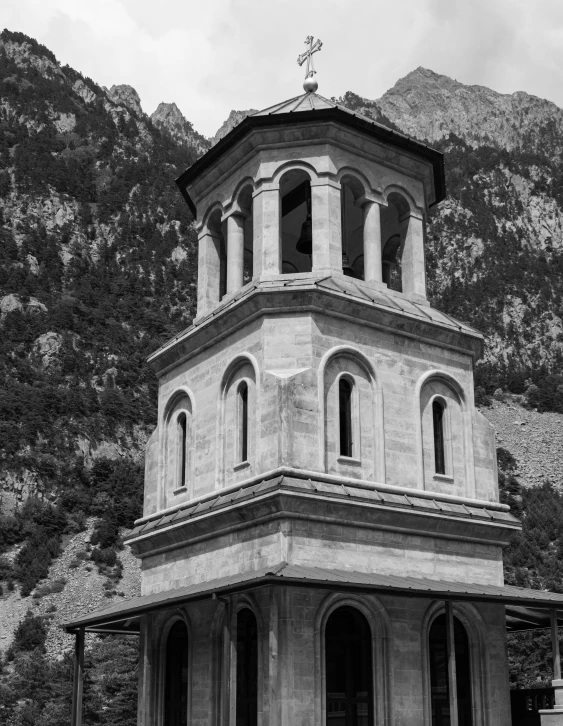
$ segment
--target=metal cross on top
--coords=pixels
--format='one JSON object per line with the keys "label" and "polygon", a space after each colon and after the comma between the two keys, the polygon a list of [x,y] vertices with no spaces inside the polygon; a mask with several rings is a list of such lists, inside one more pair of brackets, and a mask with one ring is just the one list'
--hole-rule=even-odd
{"label": "metal cross on top", "polygon": [[305,80],[303,86],[306,92],[315,92],[318,87],[318,83],[313,77],[316,73],[313,62],[313,54],[321,50],[322,46],[322,42],[319,38],[313,43],[314,39],[313,36],[306,36],[305,44],[309,46],[305,52],[299,55],[297,61],[300,67],[306,60],[307,62]]}

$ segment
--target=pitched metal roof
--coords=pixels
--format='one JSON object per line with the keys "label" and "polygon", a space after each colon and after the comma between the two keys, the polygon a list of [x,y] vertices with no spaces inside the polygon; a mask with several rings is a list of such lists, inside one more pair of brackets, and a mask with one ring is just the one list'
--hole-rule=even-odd
{"label": "pitched metal roof", "polygon": [[288,492],[299,492],[305,495],[321,494],[325,497],[342,500],[349,504],[356,502],[375,506],[421,513],[425,515],[432,514],[503,525],[507,527],[520,527],[519,521],[501,506],[492,502],[488,505],[478,502],[455,501],[450,498],[417,490],[406,493],[389,486],[367,485],[364,481],[348,480],[344,483],[332,481],[320,473],[314,480],[308,476],[298,476],[298,472],[288,469],[288,473],[274,476],[256,477],[220,494],[216,491],[194,502],[189,502],[139,520],[134,528],[127,533],[125,540],[129,542],[140,536],[156,533],[187,522],[191,519],[198,519],[203,515],[227,509],[254,500],[259,496],[276,492],[282,489]]}
{"label": "pitched metal roof", "polygon": [[298,291],[316,290],[362,303],[389,313],[397,313],[417,323],[432,323],[443,329],[477,338],[483,343],[483,335],[473,327],[431,307],[408,300],[405,296],[374,289],[368,283],[346,276],[316,276],[312,274],[305,278],[298,276],[294,278],[290,273],[282,279],[249,283],[235,293],[226,297],[209,313],[165,343],[148,357],[149,362],[158,358],[163,352],[172,347],[218,316],[222,312],[236,307],[258,293],[274,291],[292,293]]}
{"label": "pitched metal roof", "polygon": [[[347,591],[376,592],[380,594],[393,594],[408,597],[503,604],[508,607],[510,630],[527,629],[548,621],[540,612],[541,608],[555,609],[563,613],[563,594],[517,587],[448,581],[433,579],[332,569],[290,564],[281,562],[276,565],[170,590],[140,597],[83,615],[62,625],[70,633],[82,628],[95,632],[138,632],[138,619],[144,614],[211,597],[270,584],[328,588],[337,591]],[[518,616],[525,628],[517,627]]]}
{"label": "pitched metal roof", "polygon": [[295,123],[297,121],[305,123],[319,123],[325,121],[334,121],[363,132],[382,142],[411,153],[432,164],[436,199],[434,205],[446,197],[444,162],[444,155],[437,150],[407,136],[333,101],[314,93],[306,93],[247,116],[224,137],[177,178],[176,183],[195,217],[196,209],[186,187],[235,144],[254,128],[261,128]]}

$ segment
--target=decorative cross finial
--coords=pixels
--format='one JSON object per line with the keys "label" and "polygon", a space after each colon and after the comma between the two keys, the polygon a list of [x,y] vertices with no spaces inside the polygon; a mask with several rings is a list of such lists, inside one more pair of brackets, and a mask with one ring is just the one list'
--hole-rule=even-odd
{"label": "decorative cross finial", "polygon": [[305,92],[315,92],[318,88],[318,83],[313,77],[316,73],[313,62],[313,54],[321,50],[323,42],[318,39],[313,44],[314,36],[306,36],[305,44],[309,46],[306,52],[299,55],[297,61],[300,67],[306,60],[307,62],[305,80],[303,85]]}

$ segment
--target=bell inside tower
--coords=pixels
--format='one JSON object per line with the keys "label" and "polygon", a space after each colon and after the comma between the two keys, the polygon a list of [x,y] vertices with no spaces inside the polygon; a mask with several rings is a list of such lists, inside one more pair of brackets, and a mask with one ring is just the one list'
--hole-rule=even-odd
{"label": "bell inside tower", "polygon": [[388,206],[381,209],[382,270],[382,279],[388,288],[399,292],[403,292],[402,275],[402,240],[400,218],[409,211],[405,201],[397,194],[390,194],[388,200]]}
{"label": "bell inside tower", "polygon": [[365,194],[364,187],[357,178],[350,176],[344,176],[341,183],[341,209],[342,231],[342,270],[345,275],[359,279],[364,279],[364,255],[363,242],[364,222],[362,208],[358,203]]}
{"label": "bell inside tower", "polygon": [[280,185],[281,207],[282,274],[301,273],[312,272],[312,230],[311,207],[311,186],[309,177],[303,170],[291,170],[282,177]]}

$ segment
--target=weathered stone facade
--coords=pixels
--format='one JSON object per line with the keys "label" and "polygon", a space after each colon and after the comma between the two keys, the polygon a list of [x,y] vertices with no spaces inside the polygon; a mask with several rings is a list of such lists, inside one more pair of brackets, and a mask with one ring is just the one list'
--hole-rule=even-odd
{"label": "weathered stone facade", "polygon": [[[143,594],[149,596],[180,588],[292,566],[304,581],[264,585],[142,616],[139,723],[154,726],[169,722],[166,648],[170,627],[179,619],[186,623],[189,647],[185,710],[189,724],[342,725],[335,694],[327,707],[325,628],[330,615],[340,607],[361,612],[372,633],[367,655],[374,676],[354,723],[411,726],[433,723],[429,646],[430,625],[444,612],[444,600],[409,596],[407,591],[365,592],[347,585],[345,572],[499,586],[503,583],[501,549],[518,525],[499,502],[493,429],[473,405],[473,366],[482,349],[479,333],[431,308],[426,298],[423,222],[429,205],[441,199],[440,155],[308,93],[292,110],[282,105],[248,118],[180,178],[180,187],[197,214],[199,233],[198,316],[193,325],[150,357],[159,378],[158,426],[147,447],[144,515],[128,538],[143,563]],[[510,722],[503,604],[459,602],[452,608],[468,639],[470,724],[504,726]],[[242,713],[237,657],[237,613],[246,608],[255,613],[257,653],[256,720]],[[307,212],[312,228],[311,255],[295,254],[295,244]],[[308,572],[328,571],[343,584],[307,582]],[[388,271],[399,260],[402,290],[392,289]],[[354,278],[342,272],[349,257]],[[343,414],[342,390],[350,395]]]}

